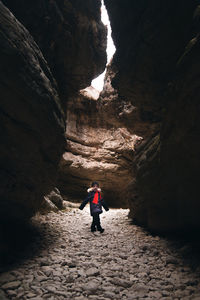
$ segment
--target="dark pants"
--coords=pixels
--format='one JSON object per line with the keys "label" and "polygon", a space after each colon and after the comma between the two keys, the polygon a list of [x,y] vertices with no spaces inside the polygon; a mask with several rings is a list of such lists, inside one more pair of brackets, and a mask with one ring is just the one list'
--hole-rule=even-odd
{"label": "dark pants", "polygon": [[98,231],[99,231],[103,230],[102,229],[100,222],[100,217],[99,213],[93,214],[93,220],[91,226],[91,230],[94,231],[96,230],[96,226]]}

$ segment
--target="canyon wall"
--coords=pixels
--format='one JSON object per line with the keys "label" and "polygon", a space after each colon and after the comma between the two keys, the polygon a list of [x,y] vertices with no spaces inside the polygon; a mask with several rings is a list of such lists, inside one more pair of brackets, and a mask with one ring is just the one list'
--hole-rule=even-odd
{"label": "canyon wall", "polygon": [[100,12],[101,0],[58,0],[54,1],[50,0],[33,0],[29,1],[23,0],[14,1],[10,0],[3,0],[4,4],[11,10],[18,19],[29,31],[36,41],[49,65],[53,75],[57,81],[61,95],[67,96],[72,94],[82,88],[89,86],[92,80],[105,70],[106,58],[106,36],[107,32],[106,28],[101,21],[101,16]]}
{"label": "canyon wall", "polygon": [[[4,0],[0,5],[1,28],[0,33],[0,90],[1,94],[0,113],[1,142],[0,149],[0,176],[1,180],[0,193],[0,220],[4,221],[16,219],[21,220],[27,219],[39,209],[44,195],[50,192],[55,185],[58,164],[65,147],[65,105],[67,98],[81,87],[87,86],[91,79],[104,69],[106,61],[106,30],[100,20],[100,1],[51,1],[20,1],[16,2]],[[2,4],[7,4],[14,15]]]}
{"label": "canyon wall", "polygon": [[[103,106],[101,96],[98,100],[93,97],[94,89],[90,87],[85,90],[80,91],[80,93],[68,101],[67,108],[66,145],[66,151],[63,155],[60,165],[59,177],[58,182],[58,186],[62,194],[73,200],[75,199],[79,201],[84,199],[87,195],[87,189],[90,185],[92,181],[98,181],[103,189],[103,195],[108,204],[114,207],[128,207],[127,198],[123,196],[126,189],[133,176],[132,171],[132,162],[134,155],[134,146],[141,138],[130,133],[128,129],[123,126],[122,122],[116,120],[116,115],[117,107],[110,104],[109,110],[107,105]],[[121,107],[121,112],[124,110]],[[108,102],[106,97],[106,104]]]}
{"label": "canyon wall", "polygon": [[[117,89],[120,97],[130,100],[132,104],[139,111],[140,119],[150,124],[156,124],[154,133],[149,135],[147,127],[146,134],[150,139],[145,138],[142,145],[136,148],[134,163],[134,172],[136,176],[129,188],[128,194],[130,201],[131,215],[137,223],[147,226],[150,230],[161,231],[177,231],[195,229],[200,227],[198,212],[200,208],[198,184],[199,158],[199,132],[200,122],[198,117],[199,107],[198,101],[200,85],[198,81],[199,51],[199,9],[197,1],[157,1],[149,2],[145,0],[141,1],[128,0],[124,1],[114,0],[104,0],[110,16],[113,38],[117,49],[114,59],[114,63],[117,70],[116,74],[112,81],[113,86]],[[137,125],[134,132],[137,134]]]}
{"label": "canyon wall", "polygon": [[1,97],[0,112],[1,116],[0,175],[1,180],[0,195],[0,214],[1,220],[17,218],[23,220],[28,218],[38,210],[45,194],[49,193],[54,187],[59,164],[58,184],[62,194],[72,199],[83,199],[89,183],[97,179],[102,185],[105,197],[111,206],[130,207],[130,215],[138,224],[146,226],[151,230],[163,232],[199,229],[200,225],[198,213],[200,206],[198,198],[199,144],[199,135],[200,129],[198,96],[200,85],[198,81],[199,73],[199,10],[198,2],[193,0],[181,1],[167,1],[105,0],[111,22],[113,38],[117,49],[112,62],[107,71],[104,88],[100,95],[90,87],[90,81],[104,70],[106,62],[106,29],[100,19],[100,0],[56,0],[17,1],[3,0],[8,9],[0,2],[1,25],[0,40],[0,85]]}

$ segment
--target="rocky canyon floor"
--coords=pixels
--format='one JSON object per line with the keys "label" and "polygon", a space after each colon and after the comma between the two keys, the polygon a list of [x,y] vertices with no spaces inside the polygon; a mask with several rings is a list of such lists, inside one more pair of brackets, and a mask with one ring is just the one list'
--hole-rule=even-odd
{"label": "rocky canyon floor", "polygon": [[140,227],[132,224],[128,218],[128,210],[118,209],[112,209],[101,216],[102,226],[106,229],[103,234],[90,232],[91,219],[88,207],[83,211],[79,211],[76,207],[57,213],[51,213],[45,216],[36,216],[33,220],[36,232],[32,241],[26,251],[26,258],[21,259],[25,253],[21,250],[21,257],[0,274],[0,299],[27,299],[38,300],[47,299],[51,300],[56,299],[92,300],[125,299],[129,300],[138,299],[200,299],[200,272],[198,250],[194,248],[194,244],[175,239],[168,239],[150,234]]}

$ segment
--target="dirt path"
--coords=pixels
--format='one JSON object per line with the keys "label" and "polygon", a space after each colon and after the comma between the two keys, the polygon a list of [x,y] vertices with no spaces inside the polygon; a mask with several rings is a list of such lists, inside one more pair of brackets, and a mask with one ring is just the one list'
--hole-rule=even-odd
{"label": "dirt path", "polygon": [[[73,208],[66,212],[52,213],[46,216],[36,217],[39,219],[42,235],[36,239],[32,247],[33,254],[36,248],[40,248],[37,253],[15,266],[9,271],[0,275],[0,280],[2,299],[27,299],[42,300],[65,299],[84,300],[88,299],[99,300],[118,299],[123,300],[144,299],[200,299],[200,270],[194,258],[191,260],[189,247],[175,241],[171,242],[163,238],[151,235],[141,228],[130,224],[127,215],[129,210],[110,210],[102,215],[102,226],[106,229],[103,234],[90,232],[90,224],[91,220],[88,207],[83,211]],[[4,292],[8,298],[3,297]]]}

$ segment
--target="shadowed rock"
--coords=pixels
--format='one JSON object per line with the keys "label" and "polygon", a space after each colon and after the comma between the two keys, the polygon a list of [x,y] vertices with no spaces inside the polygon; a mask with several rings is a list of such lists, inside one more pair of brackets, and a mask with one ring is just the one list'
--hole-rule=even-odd
{"label": "shadowed rock", "polygon": [[[199,9],[195,10],[197,5],[197,1],[169,1],[165,2],[157,1],[150,2],[146,1],[118,0],[104,0],[110,16],[113,36],[117,50],[114,59],[116,74],[112,81],[113,86],[117,89],[120,97],[130,100],[139,112],[141,120],[150,124],[149,128],[153,128],[151,124],[157,124],[153,133],[147,129],[146,137],[136,150],[136,154],[133,165],[135,177],[130,185],[129,197],[130,201],[131,215],[136,222],[156,231],[176,231],[196,229],[200,229],[199,208],[200,210],[198,176],[200,166],[199,153],[200,149],[199,138],[200,129],[199,108],[198,102],[200,90],[200,85],[197,79],[199,67]],[[137,135],[137,125],[135,131]]]}
{"label": "shadowed rock", "polygon": [[104,71],[106,63],[106,28],[101,21],[100,16],[100,12],[101,0],[58,0],[54,1],[44,0],[30,0],[32,1],[21,0],[16,1],[9,0],[2,1],[9,7],[14,14],[30,32],[39,46],[51,69],[52,73],[57,81],[61,92],[65,96],[75,92],[90,85],[92,79],[96,77]]}
{"label": "shadowed rock", "polygon": [[51,190],[55,176],[56,167],[63,151],[64,139],[65,118],[57,92],[56,84],[45,60],[37,45],[29,33],[16,19],[4,5],[0,1],[0,63],[1,67],[0,78],[1,104],[0,102],[0,119],[1,123],[0,130],[1,141],[0,146],[0,220],[18,218],[25,219],[29,218],[39,207],[44,194]]}
{"label": "shadowed rock", "polygon": [[1,156],[0,163],[0,178],[1,182],[0,193],[0,203],[1,219],[27,219],[37,211],[42,201],[43,196],[49,193],[55,185],[58,163],[64,150],[65,114],[64,103],[67,99],[66,95],[71,94],[78,90],[87,86],[93,78],[103,71],[106,61],[106,29],[100,19],[100,1],[21,1],[17,3],[5,0],[4,3],[13,11],[19,22],[0,1],[1,30],[0,37],[0,62],[1,66],[0,77],[1,105],[0,103],[1,124],[0,128],[1,138],[0,152]]}

